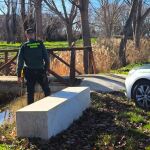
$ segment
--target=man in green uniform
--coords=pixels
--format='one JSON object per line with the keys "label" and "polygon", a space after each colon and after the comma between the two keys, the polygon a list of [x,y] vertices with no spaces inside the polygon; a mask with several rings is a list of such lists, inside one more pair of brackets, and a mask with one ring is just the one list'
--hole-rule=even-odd
{"label": "man in green uniform", "polygon": [[49,96],[50,94],[50,89],[48,84],[48,80],[46,72],[48,71],[49,67],[49,57],[44,45],[43,42],[35,40],[35,33],[33,29],[31,28],[30,28],[26,30],[27,43],[26,41],[21,47],[18,55],[17,64],[17,70],[18,82],[22,82],[21,72],[24,71],[25,78],[27,82],[26,81],[27,87],[27,96],[28,104],[30,104],[34,102],[34,90],[36,82],[38,82],[41,86],[44,92],[45,96]]}

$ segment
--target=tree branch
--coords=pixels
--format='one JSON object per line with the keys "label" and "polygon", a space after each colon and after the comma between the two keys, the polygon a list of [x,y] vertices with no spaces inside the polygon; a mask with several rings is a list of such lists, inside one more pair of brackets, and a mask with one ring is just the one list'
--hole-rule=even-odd
{"label": "tree branch", "polygon": [[7,14],[0,8],[0,11],[5,15]]}
{"label": "tree branch", "polygon": [[71,10],[69,19],[70,19],[72,23],[73,21],[77,15],[77,7],[76,6],[72,4],[72,9]]}
{"label": "tree branch", "polygon": [[66,20],[67,21],[68,21],[68,17],[66,8],[64,0],[61,0],[63,8],[64,13]]}
{"label": "tree branch", "polygon": [[59,12],[53,0],[50,2],[49,0],[49,2],[46,0],[44,0],[44,1],[51,11],[58,15],[65,23],[66,21],[64,17],[61,12]]}
{"label": "tree branch", "polygon": [[75,2],[78,2],[75,0],[69,0],[70,4],[71,3],[80,9],[81,9],[81,6]]}
{"label": "tree branch", "polygon": [[144,21],[146,17],[147,17],[150,12],[150,6],[141,17],[141,20]]}

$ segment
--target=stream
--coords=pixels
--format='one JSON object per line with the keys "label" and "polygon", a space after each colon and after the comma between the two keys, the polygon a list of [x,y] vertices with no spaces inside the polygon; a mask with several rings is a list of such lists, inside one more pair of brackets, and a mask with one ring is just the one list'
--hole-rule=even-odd
{"label": "stream", "polygon": [[[11,123],[15,121],[16,115],[16,111],[26,106],[27,104],[27,99],[25,94],[24,96],[23,96],[10,100],[10,102],[8,102],[8,103],[1,106],[0,107],[0,125],[1,125],[6,122],[9,123]],[[43,98],[43,94],[41,93],[36,93],[35,96],[35,101],[39,100],[39,99]]]}

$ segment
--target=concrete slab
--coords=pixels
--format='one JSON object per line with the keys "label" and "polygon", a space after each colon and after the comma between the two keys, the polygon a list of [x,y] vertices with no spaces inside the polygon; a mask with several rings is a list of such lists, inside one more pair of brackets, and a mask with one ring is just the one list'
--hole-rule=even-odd
{"label": "concrete slab", "polygon": [[[17,95],[21,95],[19,94],[23,92],[24,93],[26,92],[26,88],[21,89],[21,84],[18,84],[17,81],[17,77],[15,76],[0,76],[0,93],[13,93]],[[50,82],[49,86],[51,90],[51,93],[54,93],[59,91],[67,87],[67,86],[57,82],[54,81],[57,80],[53,77],[49,77],[51,76],[48,77],[51,82]],[[39,84],[36,84],[35,88],[35,92],[42,92],[42,90]]]}
{"label": "concrete slab", "polygon": [[9,82],[17,82],[17,76],[0,76],[0,81]]}
{"label": "concrete slab", "polygon": [[53,136],[68,128],[74,120],[78,119],[82,114],[83,111],[90,106],[90,89],[87,87],[70,87],[63,90],[45,98],[25,107],[21,109],[16,112],[17,135],[19,137],[39,137],[44,139],[48,139]]}

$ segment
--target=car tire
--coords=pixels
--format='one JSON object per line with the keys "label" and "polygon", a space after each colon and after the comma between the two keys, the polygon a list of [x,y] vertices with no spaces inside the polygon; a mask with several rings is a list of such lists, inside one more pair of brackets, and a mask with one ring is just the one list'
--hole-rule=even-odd
{"label": "car tire", "polygon": [[137,82],[136,82],[134,86],[133,87],[132,92],[132,96],[137,106],[141,108],[146,110],[150,110],[150,81],[148,80],[141,80]]}

